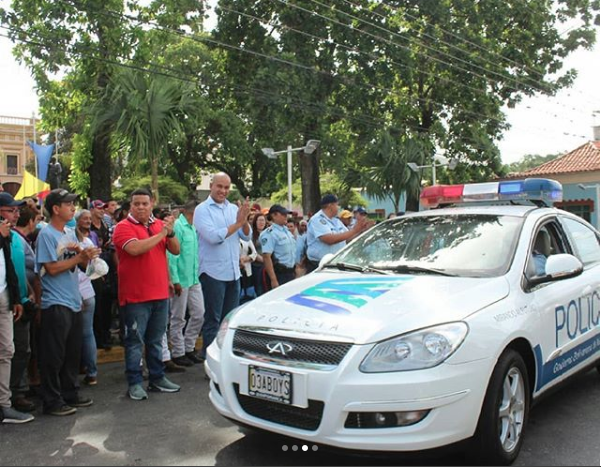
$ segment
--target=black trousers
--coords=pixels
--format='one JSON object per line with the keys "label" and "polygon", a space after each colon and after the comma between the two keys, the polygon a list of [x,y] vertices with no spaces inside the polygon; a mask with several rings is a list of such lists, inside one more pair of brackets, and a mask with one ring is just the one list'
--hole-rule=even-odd
{"label": "black trousers", "polygon": [[27,371],[31,355],[30,338],[30,321],[22,319],[14,323],[14,342],[15,352],[12,360],[11,371],[10,386],[13,396],[27,392],[29,387]]}
{"label": "black trousers", "polygon": [[282,285],[295,279],[295,274],[294,270],[290,271],[275,271],[275,272],[278,282],[279,285]]}
{"label": "black trousers", "polygon": [[60,407],[69,401],[77,399],[79,387],[78,376],[81,356],[83,328],[81,312],[75,312],[64,306],[56,305],[42,310],[41,315],[40,345],[39,352],[39,365],[41,376],[41,393],[44,411],[52,410]]}

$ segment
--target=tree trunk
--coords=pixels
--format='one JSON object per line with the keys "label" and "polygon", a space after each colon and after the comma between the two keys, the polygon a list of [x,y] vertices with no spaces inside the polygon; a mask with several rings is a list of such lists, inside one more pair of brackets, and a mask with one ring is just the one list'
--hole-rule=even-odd
{"label": "tree trunk", "polygon": [[151,160],[151,182],[155,205],[159,205],[159,197],[158,174],[158,158],[154,156]]}
{"label": "tree trunk", "polygon": [[299,154],[301,173],[302,197],[302,201],[303,211],[305,215],[318,212],[320,209],[320,198],[321,200],[319,173],[319,148],[312,154],[308,155],[301,151]]}
{"label": "tree trunk", "polygon": [[108,125],[102,125],[99,129],[93,136],[92,147],[92,163],[90,167],[90,195],[92,199],[97,199],[108,200],[111,196],[111,157],[109,148],[110,136],[110,129]]}

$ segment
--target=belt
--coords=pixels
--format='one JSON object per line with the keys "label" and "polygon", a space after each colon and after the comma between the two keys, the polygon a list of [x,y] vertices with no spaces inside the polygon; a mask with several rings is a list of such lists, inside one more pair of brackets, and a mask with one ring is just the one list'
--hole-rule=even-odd
{"label": "belt", "polygon": [[279,264],[275,264],[274,267],[274,271],[277,273],[288,273],[295,272],[295,268],[293,267],[291,267],[289,268],[283,265]]}

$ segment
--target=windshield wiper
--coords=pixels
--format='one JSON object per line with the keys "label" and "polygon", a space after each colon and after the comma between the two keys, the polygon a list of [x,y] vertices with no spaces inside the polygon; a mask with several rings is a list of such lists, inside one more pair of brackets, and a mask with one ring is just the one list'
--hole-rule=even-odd
{"label": "windshield wiper", "polygon": [[457,277],[456,274],[449,273],[442,270],[437,269],[406,265],[399,265],[391,268],[389,268],[393,271],[399,273],[422,273],[439,275],[453,277]]}
{"label": "windshield wiper", "polygon": [[354,271],[362,273],[372,272],[385,275],[389,275],[392,273],[389,271],[383,270],[371,267],[372,266],[362,266],[341,262],[331,263],[325,265],[324,268],[335,268],[341,270]]}

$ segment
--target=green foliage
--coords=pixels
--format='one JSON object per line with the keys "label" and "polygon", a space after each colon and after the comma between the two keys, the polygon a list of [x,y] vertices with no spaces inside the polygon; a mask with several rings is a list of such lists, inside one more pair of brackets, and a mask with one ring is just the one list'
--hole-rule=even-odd
{"label": "green foliage", "polygon": [[92,141],[88,130],[81,134],[75,134],[72,140],[71,165],[71,169],[69,177],[69,185],[72,191],[82,197],[87,197],[89,192],[90,184],[90,167],[92,163],[92,153],[91,149]]}
{"label": "green foliage", "polygon": [[[191,192],[189,188],[179,182],[168,177],[158,176],[158,183],[161,196],[160,202],[162,205],[171,204],[175,204],[179,205],[183,204],[190,199]],[[127,200],[132,192],[136,189],[141,188],[146,188],[152,190],[152,183],[151,176],[134,177],[120,180],[121,186],[113,190],[113,196],[119,200]]]}
{"label": "green foliage", "polygon": [[507,166],[507,171],[510,173],[522,173],[539,166],[545,163],[555,159],[562,154],[550,154],[545,156],[532,154],[528,154],[523,156],[520,160],[512,163]]}
{"label": "green foliage", "polygon": [[[358,192],[350,187],[345,185],[341,179],[334,173],[326,173],[321,175],[320,180],[320,191],[324,194],[335,194],[339,199],[339,205],[344,208],[351,208],[357,206],[367,207],[368,203]],[[287,205],[288,195],[288,191],[287,186],[272,194],[271,199],[271,203],[278,204]],[[302,189],[300,180],[296,180],[292,186],[292,193],[293,205],[300,205],[302,200]]]}

